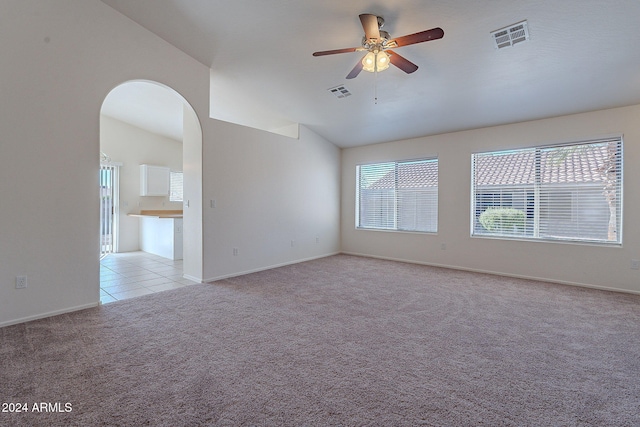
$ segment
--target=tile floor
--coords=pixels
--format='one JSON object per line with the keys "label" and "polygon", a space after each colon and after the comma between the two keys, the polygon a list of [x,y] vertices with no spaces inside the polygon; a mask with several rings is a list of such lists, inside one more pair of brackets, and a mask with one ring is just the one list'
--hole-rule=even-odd
{"label": "tile floor", "polygon": [[110,254],[100,261],[100,299],[103,304],[115,301],[187,286],[197,283],[182,277],[182,260],[175,261],[144,252],[130,252],[126,253]]}

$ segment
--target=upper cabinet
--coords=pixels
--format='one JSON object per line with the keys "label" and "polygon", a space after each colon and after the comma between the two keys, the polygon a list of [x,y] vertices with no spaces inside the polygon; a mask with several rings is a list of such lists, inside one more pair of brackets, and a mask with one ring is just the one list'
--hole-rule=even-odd
{"label": "upper cabinet", "polygon": [[170,187],[170,168],[168,167],[143,164],[140,167],[140,196],[168,196]]}

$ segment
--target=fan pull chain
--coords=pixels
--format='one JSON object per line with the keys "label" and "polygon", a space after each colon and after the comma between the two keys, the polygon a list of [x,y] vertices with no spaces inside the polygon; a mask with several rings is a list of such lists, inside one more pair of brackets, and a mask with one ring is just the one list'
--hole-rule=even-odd
{"label": "fan pull chain", "polygon": [[377,66],[374,73],[374,105],[377,105],[378,98],[377,95],[377,74],[378,76]]}

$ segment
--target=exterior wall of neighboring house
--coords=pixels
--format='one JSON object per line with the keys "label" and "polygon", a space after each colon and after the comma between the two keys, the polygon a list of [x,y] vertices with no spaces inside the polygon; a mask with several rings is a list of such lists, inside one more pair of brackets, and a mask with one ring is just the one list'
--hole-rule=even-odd
{"label": "exterior wall of neighboring house", "polygon": [[438,196],[437,189],[433,188],[409,188],[397,190],[398,204],[402,204],[403,208],[400,213],[396,208],[396,204],[392,195],[397,192],[391,189],[370,188],[361,190],[360,205],[360,226],[366,228],[376,228],[373,223],[367,221],[371,218],[380,218],[380,222],[390,227],[397,221],[397,228],[401,230],[431,230],[437,228],[437,208],[430,208],[426,213],[423,209],[424,206],[432,207]]}
{"label": "exterior wall of neighboring house", "polygon": [[[548,238],[582,235],[585,239],[602,240],[607,240],[607,228],[599,225],[608,221],[610,213],[608,204],[603,195],[603,185],[598,183],[581,186],[579,192],[572,186],[557,184],[549,186],[551,191],[542,192],[540,207],[541,227],[540,234]],[[523,211],[526,217],[525,231],[523,235],[532,236],[534,216],[533,207],[534,189],[533,185],[525,186],[504,185],[506,186],[481,186],[476,193],[476,206],[482,206],[482,209],[476,209],[474,220],[474,233],[492,234],[483,229],[478,218],[487,207],[509,207]]]}

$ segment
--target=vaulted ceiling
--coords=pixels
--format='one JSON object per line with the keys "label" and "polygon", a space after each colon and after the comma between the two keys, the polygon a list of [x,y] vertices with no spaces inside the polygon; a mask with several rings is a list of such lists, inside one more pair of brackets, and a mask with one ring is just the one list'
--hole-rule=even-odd
{"label": "vaulted ceiling", "polygon": [[[639,0],[551,0],[392,0],[385,2],[353,0],[294,1],[288,0],[101,0],[212,69],[212,117],[270,130],[300,122],[340,147],[350,147],[640,103],[640,38],[637,28],[640,15]],[[443,39],[397,48],[397,52],[420,67],[409,75],[394,67],[376,74],[364,72],[351,81],[345,78],[364,53],[356,52],[313,58],[312,52],[359,46],[364,32],[357,15],[368,12],[385,18],[384,28],[393,38],[436,27],[444,29]],[[528,21],[529,40],[504,49],[495,49],[490,32],[524,20]],[[352,95],[342,98],[334,97],[328,90],[343,84]]]}

